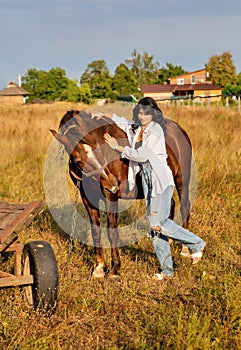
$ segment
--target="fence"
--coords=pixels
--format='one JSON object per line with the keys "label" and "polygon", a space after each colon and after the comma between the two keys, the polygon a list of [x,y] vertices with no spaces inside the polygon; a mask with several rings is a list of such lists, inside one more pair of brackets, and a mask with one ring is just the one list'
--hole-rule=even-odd
{"label": "fence", "polygon": [[[205,106],[210,107],[214,105],[218,107],[226,107],[227,109],[232,108],[232,109],[237,108],[238,113],[241,113],[240,99],[240,95],[236,97],[232,97],[228,96],[224,97],[221,95],[214,95],[210,96],[180,96],[169,98],[162,99],[160,98],[156,98],[155,100],[160,103],[163,102],[170,103],[173,105],[180,106],[184,105],[189,106]],[[211,101],[214,100],[215,98],[215,101]]]}

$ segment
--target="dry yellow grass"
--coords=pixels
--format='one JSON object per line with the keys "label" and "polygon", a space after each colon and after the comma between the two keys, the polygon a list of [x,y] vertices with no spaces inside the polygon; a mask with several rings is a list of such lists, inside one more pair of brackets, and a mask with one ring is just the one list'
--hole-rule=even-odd
{"label": "dry yellow grass", "polygon": [[[145,238],[135,244],[121,248],[121,282],[111,283],[107,280],[100,282],[92,281],[90,276],[94,260],[92,247],[84,247],[75,242],[72,252],[68,257],[68,240],[52,219],[47,209],[35,219],[31,226],[22,232],[20,239],[23,243],[33,239],[44,239],[52,244],[58,261],[60,276],[60,290],[58,306],[55,314],[50,317],[28,310],[23,301],[21,288],[0,289],[1,310],[0,315],[0,342],[2,350],[64,349],[191,349],[240,349],[240,316],[241,312],[240,293],[241,289],[240,276],[240,257],[241,253],[240,240],[240,194],[241,174],[240,167],[241,115],[219,108],[196,108],[163,106],[164,114],[177,121],[186,129],[192,140],[198,177],[198,186],[190,221],[190,229],[209,242],[204,257],[200,264],[194,267],[188,260],[182,260],[180,256],[180,247],[174,244],[172,248],[176,269],[176,275],[171,283],[167,282],[163,285],[153,283],[150,278],[158,266],[150,240]],[[1,200],[26,203],[36,199],[44,199],[43,186],[43,166],[46,152],[52,139],[48,128],[57,128],[60,118],[70,108],[81,109],[85,106],[60,103],[47,105],[32,105],[12,108],[0,106],[1,137],[0,142],[1,157],[0,166],[0,192]],[[7,266],[12,263],[4,258],[1,263]],[[109,260],[109,251],[105,250],[107,255]]]}

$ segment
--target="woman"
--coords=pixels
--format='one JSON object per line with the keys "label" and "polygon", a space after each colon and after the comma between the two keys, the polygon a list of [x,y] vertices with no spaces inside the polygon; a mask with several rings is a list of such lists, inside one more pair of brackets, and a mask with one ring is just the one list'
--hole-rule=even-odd
{"label": "woman", "polygon": [[171,170],[167,163],[167,154],[165,142],[165,137],[166,125],[162,113],[154,99],[147,97],[141,99],[133,111],[133,120],[136,125],[135,135],[133,139],[131,147],[118,145],[118,141],[108,134],[104,135],[105,140],[110,147],[121,153],[121,157],[126,158],[132,161],[138,162],[142,172],[142,176],[143,188],[146,201],[147,213],[148,218],[151,229],[150,235],[153,240],[153,244],[156,254],[161,266],[161,273],[157,273],[152,277],[157,280],[163,280],[172,277],[174,273],[171,252],[168,238],[185,245],[192,251],[192,264],[198,263],[202,256],[204,248],[206,244],[202,239],[189,231],[178,225],[173,221],[169,219],[171,204],[171,200],[175,184]]}

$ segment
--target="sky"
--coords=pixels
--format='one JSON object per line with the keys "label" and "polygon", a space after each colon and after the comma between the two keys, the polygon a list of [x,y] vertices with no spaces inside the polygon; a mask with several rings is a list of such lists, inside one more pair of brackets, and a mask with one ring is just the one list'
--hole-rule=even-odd
{"label": "sky", "polygon": [[203,68],[212,55],[220,55],[226,51],[231,53],[237,73],[241,73],[241,0],[235,0],[103,0],[0,0],[0,90],[11,81],[19,82],[19,76],[25,75],[30,68],[47,71],[52,68],[60,67],[65,70],[67,77],[71,79],[79,79],[89,64],[95,60],[104,59],[112,75],[117,66],[130,57],[134,49],[140,54],[146,52],[163,67],[169,62],[190,72]]}

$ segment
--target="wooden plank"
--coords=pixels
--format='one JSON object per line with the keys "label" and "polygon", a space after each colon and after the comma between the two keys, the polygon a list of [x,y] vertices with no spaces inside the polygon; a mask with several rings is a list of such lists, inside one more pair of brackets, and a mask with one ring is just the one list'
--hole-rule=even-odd
{"label": "wooden plank", "polygon": [[24,246],[24,244],[20,244],[20,243],[16,245],[16,248],[14,252],[14,275],[16,276],[21,275],[22,267],[22,254]]}
{"label": "wooden plank", "polygon": [[11,287],[23,285],[28,285],[33,284],[33,282],[34,280],[32,275],[27,275],[25,276],[17,276],[2,278],[0,278],[0,288],[3,287]]}
{"label": "wooden plank", "polygon": [[0,278],[11,277],[15,276],[11,274],[0,270]]}
{"label": "wooden plank", "polygon": [[0,252],[3,252],[5,250],[12,244],[17,240],[18,236],[14,231],[13,233],[12,233],[6,238],[4,242],[0,244]]}
{"label": "wooden plank", "polygon": [[7,227],[1,231],[0,236],[0,242],[2,245],[13,232],[17,233],[21,231],[24,227],[28,225],[32,220],[42,209],[44,205],[42,201],[34,201],[27,205],[24,209]]}
{"label": "wooden plank", "polygon": [[18,204],[8,203],[0,201],[0,230],[2,230],[6,228],[11,222],[22,213],[28,205],[29,204]]}

